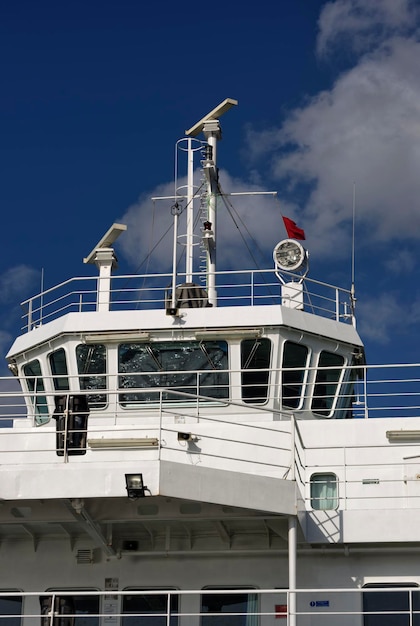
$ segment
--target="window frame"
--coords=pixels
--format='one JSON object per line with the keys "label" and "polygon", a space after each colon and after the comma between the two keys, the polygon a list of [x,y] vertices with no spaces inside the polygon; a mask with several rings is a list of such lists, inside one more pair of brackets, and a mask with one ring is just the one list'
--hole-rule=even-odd
{"label": "window frame", "polygon": [[[58,392],[63,393],[70,390],[69,372],[68,363],[67,353],[64,347],[59,347],[48,354],[47,358],[49,367],[51,374],[53,383],[54,391]],[[63,361],[64,367],[62,372],[57,372],[57,366],[59,363],[59,361],[55,361],[53,357],[59,353],[62,353],[64,357]]]}
{"label": "window frame", "polygon": [[[384,616],[388,626],[420,626],[420,585],[416,582],[392,582],[388,581],[378,582],[372,582],[362,585],[362,596],[363,626],[380,626],[384,624]],[[385,612],[395,610],[386,605],[382,611],[371,605],[369,606],[368,598],[377,598],[384,593],[384,599],[389,601],[391,595],[403,594],[407,594],[407,608],[398,607],[396,610],[402,612],[393,614]],[[367,589],[381,589],[382,593],[379,591],[370,593],[365,591]],[[411,612],[410,609],[410,593],[417,592],[412,595]],[[403,600],[402,595],[396,600]],[[365,615],[366,612],[371,614]],[[409,618],[412,617],[412,622]]]}
{"label": "window frame", "polygon": [[[255,337],[257,338],[243,339],[240,342],[240,371],[241,377],[240,382],[241,396],[241,400],[244,404],[251,405],[263,405],[268,403],[270,398],[271,367],[273,356],[273,341],[268,337]],[[248,360],[252,355],[252,348],[249,355],[244,354],[243,347],[247,342],[255,345],[259,342],[259,346],[263,342],[269,347],[268,354],[268,363],[261,367],[245,367],[247,360],[244,364],[244,357],[248,355]],[[244,393],[244,389],[251,391],[257,388],[265,391],[265,397],[259,397],[251,396],[247,397]],[[245,377],[257,377],[262,375],[266,377],[266,381],[254,383],[254,384],[246,382]],[[257,356],[258,346],[254,355]]]}
{"label": "window frame", "polygon": [[[53,588],[49,588],[42,594],[38,597],[44,597],[53,596],[56,598],[71,598],[74,604],[74,597],[93,598],[97,601],[97,613],[79,613],[79,623],[85,615],[92,616],[89,620],[92,626],[101,626],[102,597],[98,588]],[[74,614],[73,621],[71,626],[78,626],[78,620],[77,607],[74,605]],[[58,615],[65,619],[66,614],[60,614]],[[41,626],[43,626],[42,617],[41,615]],[[48,617],[48,626],[50,621]],[[93,620],[97,620],[95,624]],[[91,593],[84,593],[86,592],[93,592]]]}
{"label": "window frame", "polygon": [[[257,626],[260,617],[259,613],[260,603],[260,598],[256,591],[256,587],[240,586],[242,587],[218,586],[207,586],[202,588],[202,591],[210,591],[214,593],[200,594],[200,626],[212,626],[211,620],[216,620],[216,624],[224,623],[223,617],[227,618],[229,624],[236,626],[245,626],[250,623],[249,618],[250,614],[254,618],[252,621],[253,626]],[[247,596],[247,610],[238,615],[234,615],[235,611],[217,612],[215,611],[203,612],[203,598],[208,597],[213,598],[219,594],[216,592],[225,592],[218,595],[228,597],[230,591],[232,595],[240,595]],[[254,596],[251,601],[255,603],[255,610],[250,612],[248,608],[251,594]],[[237,624],[240,620],[244,620],[244,623]],[[242,593],[245,591],[249,593]]]}
{"label": "window frame", "polygon": [[[0,603],[5,600],[9,599],[13,600],[15,599],[20,600],[20,613],[10,613],[5,614],[0,612],[1,615],[7,615],[7,617],[3,617],[0,622],[2,626],[21,626],[24,615],[23,609],[24,603],[24,595],[21,589],[12,589],[0,589]],[[20,593],[18,596],[14,595],[8,596],[8,594],[15,594]]]}
{"label": "window frame", "polygon": [[[309,366],[312,350],[308,345],[287,339],[282,343],[281,362],[281,379],[280,383],[281,395],[281,406],[283,410],[296,411],[302,409],[307,395],[306,391],[308,382]],[[300,385],[300,395],[295,397],[299,400],[296,407],[287,406],[284,402],[284,388],[293,386],[291,384],[284,381],[285,374],[288,370],[296,374],[302,371],[302,380],[297,383],[295,382],[291,383],[295,386]],[[306,354],[305,363],[301,368],[300,366],[294,367],[285,367],[284,363],[285,357],[286,345],[291,345],[306,349]]]}
{"label": "window frame", "polygon": [[[346,357],[338,352],[333,352],[326,350],[321,350],[317,359],[317,365],[315,371],[315,379],[312,384],[311,402],[310,406],[311,412],[324,418],[330,418],[334,416],[341,389],[347,363]],[[320,365],[323,355],[335,356],[341,358],[341,364],[325,365]],[[316,400],[325,402],[325,408],[315,407]],[[328,380],[328,374],[331,375],[338,371],[338,375],[336,380]],[[317,394],[317,390],[322,386],[326,386],[325,394]],[[327,387],[333,385],[335,386],[334,392],[330,393]],[[331,401],[330,406],[327,405]]]}
{"label": "window frame", "polygon": [[[94,411],[107,409],[109,403],[108,384],[108,346],[104,343],[93,344],[78,343],[74,349],[79,388],[80,391],[92,391],[92,393],[87,395],[89,409]],[[100,373],[80,372],[80,366],[84,363],[78,355],[78,349],[82,347],[95,349],[103,347],[104,367],[104,372]],[[89,383],[91,379],[98,379],[99,382],[102,378],[104,382],[104,387],[88,387]],[[98,397],[98,401],[92,400],[92,396]],[[99,400],[102,398],[103,396],[103,401]]]}
{"label": "window frame", "polygon": [[[44,376],[40,359],[36,358],[27,362],[22,365],[22,371],[34,413],[35,424],[39,426],[48,423],[50,420],[50,414],[44,381]],[[37,363],[39,367],[39,374],[35,374],[31,372],[27,372],[27,368],[31,366],[35,363]],[[40,392],[46,393],[42,396]]]}
{"label": "window frame", "polygon": [[[337,510],[339,507],[339,480],[337,474],[331,471],[326,471],[322,472],[315,472],[311,474],[309,482],[310,490],[310,504],[313,511],[328,511]],[[315,495],[313,492],[313,487],[318,484],[321,484],[326,486],[335,485],[334,495]],[[332,501],[332,506],[321,506],[322,501]],[[323,477],[324,481],[315,481],[316,477]],[[333,481],[324,480],[327,477],[333,477]],[[314,504],[318,504],[318,506],[314,506]]]}
{"label": "window frame", "polygon": [[[158,597],[161,596],[166,596],[166,609],[162,615],[151,612],[142,614],[139,610],[137,613],[129,613],[124,611],[124,603],[128,595],[124,594],[121,601],[121,611],[120,626],[130,626],[130,622],[127,618],[131,617],[136,619],[136,626],[141,624],[142,618],[147,618],[152,616],[152,623],[156,625],[159,619],[165,619],[163,626],[167,626],[167,610],[169,602],[169,610],[170,618],[169,620],[170,626],[178,626],[179,622],[179,610],[180,600],[179,589],[174,587],[151,587],[147,588],[130,586],[123,589],[124,592],[139,592],[135,594],[137,597],[148,596],[146,595]],[[159,592],[157,593],[149,593],[151,592]]]}
{"label": "window frame", "polygon": [[[144,406],[151,406],[158,407],[162,401],[166,406],[190,406],[193,402],[208,405],[228,402],[230,395],[229,344],[225,338],[219,339],[170,341],[166,340],[137,343],[122,343],[117,346],[118,405],[124,409],[137,409]],[[207,356],[210,367],[202,369],[166,369],[122,371],[121,366],[121,351],[123,346],[128,352],[131,346],[139,352],[143,351],[142,356],[146,357],[145,351],[150,352],[150,359],[158,365],[158,353],[153,350],[158,351],[161,346],[163,353],[173,351],[177,347],[186,351],[190,348],[196,351],[200,348],[205,356],[206,352],[206,344],[210,347],[214,344],[224,344],[219,348],[223,351],[226,367],[221,368],[211,367],[211,357]],[[131,386],[132,389],[139,389],[130,394],[130,386],[124,386],[125,379],[147,376],[160,378],[161,376],[180,377],[189,375],[197,380],[195,385],[190,385],[191,391],[191,398],[180,396],[176,397],[176,392],[185,389],[186,384],[182,381],[174,384],[146,386],[143,393],[140,387]],[[203,384],[202,380],[211,375],[220,375],[226,379],[221,382],[213,381],[211,385]],[[206,388],[224,390],[224,396],[212,396],[205,393]],[[130,396],[137,396],[148,393],[151,397],[142,399],[136,398],[130,399]],[[164,398],[165,392],[170,397]],[[197,391],[200,397],[197,399]]]}

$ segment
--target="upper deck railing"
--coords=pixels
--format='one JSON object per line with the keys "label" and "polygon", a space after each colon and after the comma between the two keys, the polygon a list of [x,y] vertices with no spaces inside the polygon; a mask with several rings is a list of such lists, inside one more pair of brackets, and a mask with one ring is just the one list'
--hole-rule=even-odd
{"label": "upper deck railing", "polygon": [[[315,417],[328,419],[340,417],[359,419],[386,418],[420,418],[420,363],[408,364],[365,365],[343,367],[339,385],[331,382],[324,395],[317,391],[316,399],[324,399],[328,410],[311,407],[317,383],[314,378],[315,372],[337,372],[337,367],[327,367],[287,368],[287,372],[299,372],[307,383],[296,389],[296,396],[285,395],[283,399],[282,368],[273,368],[269,371],[272,381],[279,380],[277,384],[260,383],[261,393],[256,393],[257,399],[241,399],[242,384],[229,383],[224,394],[213,394],[208,370],[190,372],[189,382],[179,381],[178,386],[167,386],[147,387],[139,382],[139,387],[118,387],[118,380],[125,376],[122,372],[116,376],[106,375],[50,376],[21,378],[22,383],[27,389],[23,391],[16,377],[0,377],[0,426],[11,425],[11,420],[29,418],[32,424],[36,417],[36,409],[42,404],[54,406],[55,396],[76,395],[91,397],[90,413],[98,418],[103,417],[105,422],[116,420],[120,416],[140,415],[155,416],[157,421],[167,414],[176,415],[178,410],[193,417],[210,419],[219,413],[240,416],[239,421],[247,422],[247,414],[259,414],[276,418],[291,416],[309,418],[311,411]],[[227,375],[227,380],[238,379],[240,372],[230,369],[217,371]],[[263,369],[246,369],[247,373],[265,373]],[[84,388],[83,378],[88,378],[90,384]],[[258,389],[258,385],[253,383],[252,390]],[[141,401],[141,396],[146,393],[145,400]],[[139,380],[142,374],[136,373]],[[98,384],[94,387],[94,378]],[[160,372],[153,372],[154,377]]]}
{"label": "upper deck railing", "polygon": [[[71,312],[95,311],[97,307],[98,293],[98,277],[75,277],[42,292],[22,302],[23,312],[23,322],[22,330],[26,332]],[[282,304],[281,283],[272,269],[239,271],[215,272],[218,306],[251,306],[277,304]],[[168,297],[172,280],[172,274],[126,275],[113,277],[110,293],[110,310],[115,311],[126,310],[165,309],[168,304]],[[354,309],[350,291],[307,278],[303,281],[303,309],[320,316],[348,323],[354,322]],[[297,282],[302,277],[292,274],[283,273],[286,281]],[[202,274],[193,278],[198,285],[202,284]],[[177,283],[182,284],[185,279],[185,275],[179,274]]]}

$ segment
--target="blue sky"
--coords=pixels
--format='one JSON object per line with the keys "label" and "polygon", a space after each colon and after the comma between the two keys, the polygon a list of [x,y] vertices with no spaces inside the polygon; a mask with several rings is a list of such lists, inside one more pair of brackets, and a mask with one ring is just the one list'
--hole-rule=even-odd
{"label": "blue sky", "polygon": [[[420,224],[420,3],[407,0],[267,0],[246,7],[238,0],[229,0],[217,6],[189,1],[144,3],[137,0],[74,0],[70,3],[50,0],[5,0],[0,8],[1,96],[0,103],[0,192],[3,233],[0,263],[0,351],[5,355],[20,325],[19,301],[38,292],[43,268],[45,288],[73,276],[94,274],[96,269],[84,266],[82,260],[114,220],[127,223],[130,229],[117,243],[121,274],[135,272],[149,246],[151,196],[173,190],[174,145],[184,132],[227,96],[240,102],[222,119],[223,139],[218,150],[223,190],[277,190],[279,202],[235,201],[236,210],[246,216],[260,248],[266,248],[269,265],[273,246],[285,236],[280,214],[290,216],[306,231],[312,277],[350,287],[352,190],[356,188],[356,284],[358,327],[365,341],[369,362],[419,362],[420,318],[419,254]],[[244,257],[226,229],[219,256],[231,264],[233,251]],[[164,223],[170,207],[158,206]]]}

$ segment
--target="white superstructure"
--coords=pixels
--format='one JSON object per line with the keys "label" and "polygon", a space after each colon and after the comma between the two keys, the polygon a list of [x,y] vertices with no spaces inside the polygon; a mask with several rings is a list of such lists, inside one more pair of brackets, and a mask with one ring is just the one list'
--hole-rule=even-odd
{"label": "white superstructure", "polygon": [[[362,342],[355,328],[353,293],[309,278],[304,247],[291,238],[277,244],[273,267],[266,270],[223,272],[216,269],[216,205],[219,192],[215,150],[220,133],[219,117],[237,102],[229,98],[186,133],[190,181],[183,201],[203,212],[199,230],[206,261],[204,269],[195,269],[193,215],[188,218],[186,270],[163,275],[117,276],[114,241],[127,227],[115,223],[84,260],[98,266],[98,278],[73,278],[24,302],[24,330],[6,355],[15,378],[0,380],[0,499],[0,611],[3,626],[34,624],[64,626],[193,626],[274,626],[279,618],[293,625],[359,624],[365,626],[419,624],[420,430],[420,365],[366,366]],[[204,132],[202,163],[206,183],[205,198],[197,196],[192,181],[196,136]],[[172,198],[175,242],[178,238],[178,196]]]}

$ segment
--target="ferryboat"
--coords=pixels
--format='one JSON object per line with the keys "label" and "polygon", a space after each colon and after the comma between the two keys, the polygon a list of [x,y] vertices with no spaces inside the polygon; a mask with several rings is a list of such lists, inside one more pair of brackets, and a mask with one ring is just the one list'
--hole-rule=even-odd
{"label": "ferryboat", "polygon": [[[289,219],[286,239],[273,243],[272,264],[267,269],[217,268],[217,218],[227,198],[219,183],[217,149],[221,134],[220,118],[238,103],[229,97],[189,129],[177,145],[180,163],[185,161],[187,184],[175,185],[174,195],[161,200],[173,216],[173,263],[166,274],[119,275],[114,242],[127,231],[126,224],[114,223],[83,260],[97,268],[96,275],[71,278],[23,302],[23,327],[6,356],[12,375],[0,381],[0,622],[2,626],[403,626],[420,625],[420,365],[368,365],[357,328],[354,291],[312,278],[303,232]],[[182,246],[185,267],[180,270],[177,259]]]}

